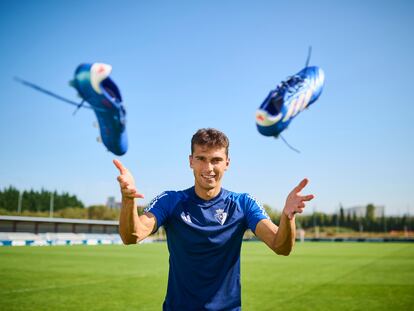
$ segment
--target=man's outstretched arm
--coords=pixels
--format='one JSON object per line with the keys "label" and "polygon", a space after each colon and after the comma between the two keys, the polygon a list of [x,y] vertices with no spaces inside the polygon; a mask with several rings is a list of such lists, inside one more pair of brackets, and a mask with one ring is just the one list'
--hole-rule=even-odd
{"label": "man's outstretched arm", "polygon": [[302,213],[305,207],[305,202],[313,199],[314,195],[300,195],[300,191],[307,185],[308,181],[307,179],[303,179],[290,193],[287,198],[280,220],[279,226],[277,226],[270,220],[266,219],[262,220],[257,224],[255,232],[256,236],[260,238],[264,242],[275,252],[280,255],[289,255],[295,242],[296,233],[295,218],[295,213]]}
{"label": "man's outstretched arm", "polygon": [[119,233],[124,244],[135,244],[144,239],[151,234],[156,226],[156,219],[152,213],[145,213],[139,217],[137,210],[137,206],[135,204],[135,198],[143,198],[144,196],[138,192],[135,186],[135,182],[133,177],[129,170],[125,168],[119,160],[113,160],[113,162],[118,169],[120,173],[117,179],[121,187],[122,199],[122,207],[120,212],[119,225]]}

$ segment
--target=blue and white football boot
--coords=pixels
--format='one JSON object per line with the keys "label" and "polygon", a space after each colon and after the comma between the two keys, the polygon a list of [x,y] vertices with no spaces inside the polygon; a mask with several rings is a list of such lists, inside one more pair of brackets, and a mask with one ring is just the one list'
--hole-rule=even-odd
{"label": "blue and white football boot", "polygon": [[295,116],[315,102],[319,97],[323,89],[324,83],[324,73],[322,69],[315,66],[309,67],[308,64],[310,57],[310,51],[309,53],[306,67],[296,74],[283,81],[273,90],[269,94],[256,112],[256,123],[258,130],[262,135],[278,137],[281,132],[286,129]]}

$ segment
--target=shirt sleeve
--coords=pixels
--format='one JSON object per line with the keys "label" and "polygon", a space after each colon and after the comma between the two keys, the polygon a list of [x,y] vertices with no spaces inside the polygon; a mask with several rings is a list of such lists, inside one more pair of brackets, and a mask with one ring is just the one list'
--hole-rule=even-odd
{"label": "shirt sleeve", "polygon": [[245,201],[245,212],[247,223],[248,228],[254,233],[258,222],[262,220],[263,219],[270,219],[270,218],[267,213],[263,207],[255,198],[248,194],[246,194]]}
{"label": "shirt sleeve", "polygon": [[163,225],[164,225],[167,220],[170,213],[171,204],[170,203],[170,196],[171,196],[169,192],[163,192],[154,198],[144,210],[145,212],[149,212],[153,214],[155,217],[157,221],[157,229]]}

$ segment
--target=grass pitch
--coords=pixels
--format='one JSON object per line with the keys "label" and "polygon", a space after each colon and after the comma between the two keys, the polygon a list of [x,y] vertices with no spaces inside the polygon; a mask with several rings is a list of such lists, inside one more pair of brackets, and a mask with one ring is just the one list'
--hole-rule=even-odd
{"label": "grass pitch", "polygon": [[[405,243],[298,243],[290,257],[275,256],[262,242],[248,242],[243,244],[242,253],[242,310],[412,310],[414,303],[414,244]],[[64,246],[42,247],[0,247],[0,310],[160,310],[166,290],[168,270],[168,254],[165,242],[135,246]]]}

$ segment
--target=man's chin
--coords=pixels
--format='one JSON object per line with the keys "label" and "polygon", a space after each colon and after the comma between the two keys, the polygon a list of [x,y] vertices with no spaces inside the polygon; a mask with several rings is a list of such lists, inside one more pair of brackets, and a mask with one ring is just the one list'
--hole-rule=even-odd
{"label": "man's chin", "polygon": [[206,183],[204,183],[201,185],[204,190],[207,191],[213,190],[217,187],[217,183],[216,182],[208,183],[204,182]]}
{"label": "man's chin", "polygon": [[216,187],[216,185],[215,185],[207,184],[209,185],[205,185],[204,188],[204,189],[208,191],[211,190],[215,189]]}

